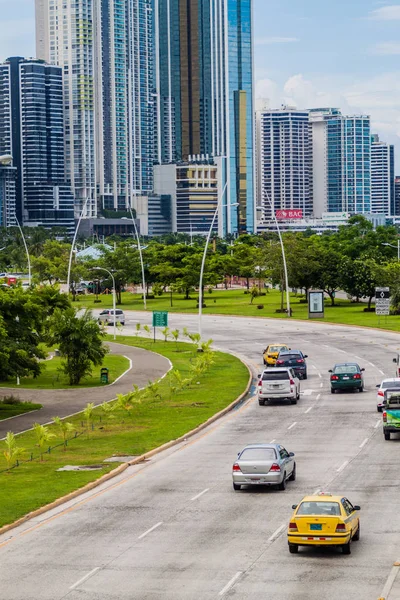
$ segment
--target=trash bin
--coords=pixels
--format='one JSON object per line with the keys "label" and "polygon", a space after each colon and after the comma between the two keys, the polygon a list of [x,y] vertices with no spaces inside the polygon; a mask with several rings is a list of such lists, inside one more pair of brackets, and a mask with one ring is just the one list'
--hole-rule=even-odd
{"label": "trash bin", "polygon": [[101,368],[101,374],[100,372],[101,378],[101,383],[106,384],[110,383],[109,382],[109,369],[107,368]]}

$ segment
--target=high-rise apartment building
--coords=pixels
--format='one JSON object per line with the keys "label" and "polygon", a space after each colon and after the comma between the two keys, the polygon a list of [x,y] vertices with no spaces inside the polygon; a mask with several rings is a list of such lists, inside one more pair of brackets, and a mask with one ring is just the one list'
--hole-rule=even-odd
{"label": "high-rise apartment building", "polygon": [[256,112],[257,168],[257,191],[258,201],[261,208],[261,219],[269,219],[278,210],[301,210],[303,217],[311,216],[313,209],[312,178],[312,150],[311,127],[309,120],[309,111],[296,109],[291,107],[283,107],[276,110],[264,109]]}
{"label": "high-rise apartment building", "polygon": [[311,109],[310,114],[310,121],[312,125],[313,153],[313,182],[314,216],[319,217],[326,212],[371,213],[371,149],[370,116],[345,116],[337,109],[328,108],[326,109]]}
{"label": "high-rise apartment building", "polygon": [[154,154],[155,98],[153,57],[154,53],[153,0],[103,0],[96,2],[89,0],[36,0],[37,50],[39,57],[61,66],[64,73],[64,92],[66,168],[76,197],[76,214],[86,205],[86,216],[96,216],[98,208],[122,210],[130,206],[135,195],[150,192],[152,188]]}
{"label": "high-rise apartment building", "polygon": [[371,212],[392,216],[396,215],[395,198],[395,181],[394,158],[394,146],[390,144],[380,141],[378,135],[373,135],[371,147]]}
{"label": "high-rise apartment building", "polygon": [[16,216],[21,223],[48,226],[73,227],[73,198],[70,187],[65,180],[63,117],[62,72],[60,68],[46,64],[42,61],[17,57],[12,57],[0,66],[0,155],[10,155],[16,170],[15,192],[16,198]]}
{"label": "high-rise apartment building", "polygon": [[8,227],[16,225],[16,216],[15,212],[16,206],[16,197],[15,184],[17,172],[16,167],[12,166],[12,156],[0,156],[0,227]]}
{"label": "high-rise apartment building", "polygon": [[400,216],[400,176],[395,176],[394,185],[394,215],[396,216]]}
{"label": "high-rise apartment building", "polygon": [[[223,167],[218,169],[225,191],[222,203],[221,218],[224,232],[254,232],[255,213],[253,160],[254,138],[252,19],[252,0],[158,0],[155,7],[156,43],[156,75],[158,99],[157,119],[158,123],[157,160],[160,164],[201,161],[223,157]],[[239,206],[232,210],[231,204]]]}

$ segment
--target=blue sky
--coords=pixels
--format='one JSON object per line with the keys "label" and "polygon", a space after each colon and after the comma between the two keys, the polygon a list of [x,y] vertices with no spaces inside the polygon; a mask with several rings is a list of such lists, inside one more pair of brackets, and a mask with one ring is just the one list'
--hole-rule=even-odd
{"label": "blue sky", "polygon": [[[399,174],[400,169],[400,2],[368,0],[254,0],[254,24],[256,80],[256,97],[268,99],[271,107],[277,107],[283,103],[289,103],[301,108],[321,106],[335,106],[347,113],[371,114],[374,131],[380,133],[381,138],[396,144]],[[11,55],[34,56],[34,0],[0,0],[0,61]]]}

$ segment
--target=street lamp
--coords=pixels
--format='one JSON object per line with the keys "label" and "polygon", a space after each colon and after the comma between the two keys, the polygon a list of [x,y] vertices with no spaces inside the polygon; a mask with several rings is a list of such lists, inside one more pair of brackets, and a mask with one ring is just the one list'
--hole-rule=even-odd
{"label": "street lamp", "polygon": [[286,293],[287,315],[288,319],[290,316],[290,298],[288,282],[288,276],[286,258],[285,251],[280,229],[275,213],[272,203],[269,196],[268,192],[266,192],[267,199],[270,205],[271,209],[271,213],[275,222],[280,243],[282,252],[285,280]]}
{"label": "street lamp", "polygon": [[28,266],[28,273],[29,285],[31,285],[31,265],[29,253],[24,234],[23,233],[22,229],[18,220],[16,216],[15,215],[16,222],[20,232],[23,242],[24,245],[27,258]]}
{"label": "street lamp", "polygon": [[131,207],[129,207],[129,210],[134,228],[139,253],[140,257],[142,275],[142,279],[143,295],[144,310],[147,310],[146,301],[146,288],[145,275],[143,259],[142,250],[138,233],[134,217],[132,211]]}
{"label": "street lamp", "polygon": [[[201,343],[202,331],[202,315],[203,293],[203,277],[206,257],[209,243],[212,232],[217,215],[220,207],[222,208],[227,206],[231,207],[235,207],[239,206],[239,203],[227,204],[221,204],[220,205],[218,201],[213,217],[207,237],[202,259],[200,275],[199,288],[199,304],[198,327],[198,331],[200,338]],[[221,200],[223,199],[227,186],[227,182],[226,182],[221,196]]]}
{"label": "street lamp", "polygon": [[389,243],[381,243],[381,245],[385,246],[389,246],[393,248],[397,248],[398,256],[398,261],[400,261],[400,237],[397,241],[397,246]]}
{"label": "street lamp", "polygon": [[90,198],[88,195],[87,197],[82,208],[74,234],[70,253],[67,277],[67,293],[69,296],[70,288],[70,278],[72,263],[72,259],[76,240],[80,224],[87,206],[88,202]]}
{"label": "street lamp", "polygon": [[113,283],[113,311],[114,315],[113,332],[113,337],[115,341],[116,337],[116,296],[115,279],[112,273],[108,269],[100,267],[93,267],[93,270],[99,270],[104,271],[108,273],[112,279]]}

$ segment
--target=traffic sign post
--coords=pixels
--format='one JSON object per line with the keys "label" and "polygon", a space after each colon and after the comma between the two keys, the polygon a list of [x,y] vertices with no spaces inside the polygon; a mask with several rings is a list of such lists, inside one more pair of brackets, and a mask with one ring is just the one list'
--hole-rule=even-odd
{"label": "traffic sign post", "polygon": [[390,313],[390,291],[389,287],[381,287],[375,289],[375,312],[377,316],[388,316]]}
{"label": "traffic sign post", "polygon": [[153,311],[153,317],[154,339],[154,343],[156,340],[156,327],[167,327],[168,325],[168,312],[166,311]]}

